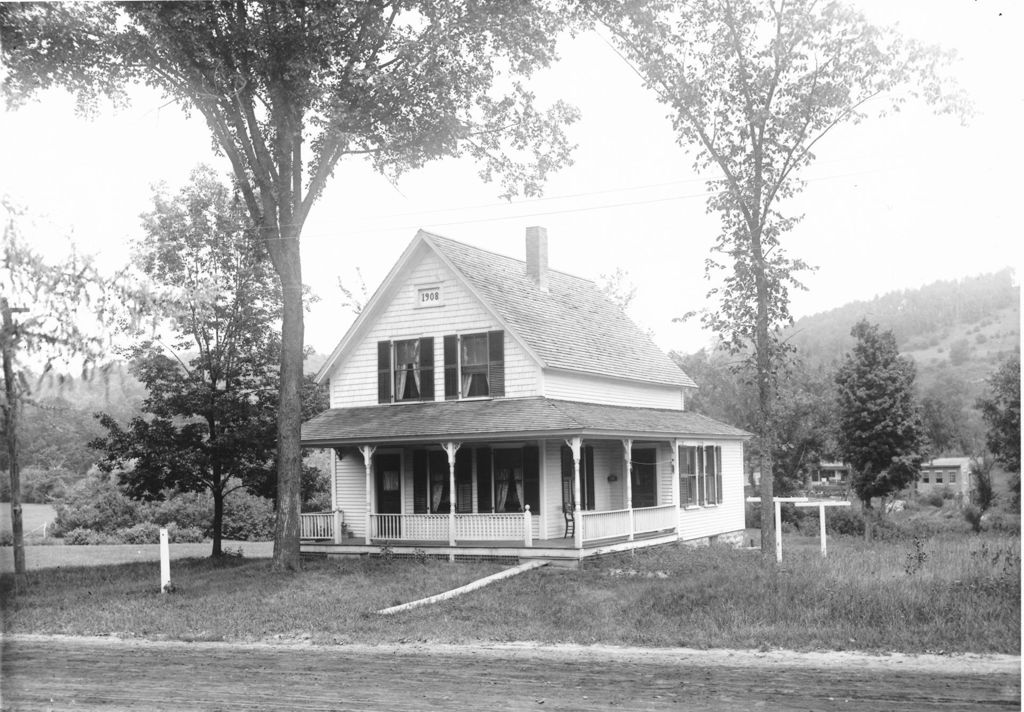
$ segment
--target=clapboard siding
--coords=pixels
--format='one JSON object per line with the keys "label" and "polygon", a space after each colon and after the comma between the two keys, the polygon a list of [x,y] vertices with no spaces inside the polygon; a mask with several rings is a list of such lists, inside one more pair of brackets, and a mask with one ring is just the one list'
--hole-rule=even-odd
{"label": "clapboard siding", "polygon": [[641,383],[581,373],[546,370],[544,376],[544,395],[550,398],[633,407],[650,407],[682,410],[684,405],[684,392],[681,387]]}
{"label": "clapboard siding", "polygon": [[681,539],[688,540],[743,530],[744,524],[745,496],[743,486],[743,443],[728,441],[721,442],[703,441],[703,445],[718,445],[722,446],[723,502],[716,506],[684,509],[681,514]]}
{"label": "clapboard siding", "polygon": [[[435,371],[435,399],[444,400],[443,336],[447,334],[469,334],[503,329],[501,325],[461,283],[433,252],[423,249],[404,283],[394,290],[392,300],[379,314],[375,322],[367,326],[359,341],[331,374],[330,382],[331,408],[377,404],[377,341],[434,337]],[[505,397],[521,397],[538,395],[537,367],[512,334],[505,333]],[[440,284],[443,302],[441,306],[420,308],[416,306],[418,288]]]}
{"label": "clapboard siding", "polygon": [[345,451],[343,457],[333,456],[336,499],[335,506],[343,512],[344,520],[350,532],[357,536],[365,536],[366,494],[364,461],[360,452],[354,449]]}

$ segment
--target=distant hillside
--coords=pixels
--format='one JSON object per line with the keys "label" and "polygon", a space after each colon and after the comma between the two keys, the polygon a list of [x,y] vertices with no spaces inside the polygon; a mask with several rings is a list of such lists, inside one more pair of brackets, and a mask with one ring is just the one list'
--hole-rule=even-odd
{"label": "distant hillside", "polygon": [[869,301],[854,302],[830,311],[802,318],[789,329],[790,341],[805,358],[814,363],[828,363],[840,360],[854,343],[849,331],[862,317],[893,331],[901,352],[914,359],[918,367],[920,385],[925,388],[936,378],[953,374],[969,386],[973,396],[984,388],[984,380],[1002,359],[1020,349],[1020,288],[1014,283],[1012,270],[1008,268],[999,272],[953,281],[939,281],[917,289],[891,292]]}

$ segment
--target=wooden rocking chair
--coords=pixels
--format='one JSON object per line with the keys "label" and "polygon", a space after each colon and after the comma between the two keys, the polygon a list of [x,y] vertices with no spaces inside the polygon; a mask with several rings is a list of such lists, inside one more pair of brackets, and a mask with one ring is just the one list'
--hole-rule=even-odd
{"label": "wooden rocking chair", "polygon": [[575,527],[574,504],[570,502],[571,503],[563,503],[563,512],[565,523],[565,529],[564,538],[566,538],[574,536]]}

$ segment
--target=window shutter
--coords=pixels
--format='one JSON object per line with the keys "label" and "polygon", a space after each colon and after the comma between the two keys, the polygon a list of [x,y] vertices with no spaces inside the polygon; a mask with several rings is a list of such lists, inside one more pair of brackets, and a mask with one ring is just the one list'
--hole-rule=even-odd
{"label": "window shutter", "polygon": [[378,346],[378,403],[391,403],[391,343],[388,341],[379,341]]}
{"label": "window shutter", "polygon": [[420,514],[428,512],[428,485],[427,450],[415,450],[413,453],[413,509],[414,513]]}
{"label": "window shutter", "polygon": [[581,486],[583,499],[582,508],[589,510],[595,510],[594,456],[594,450],[592,446],[584,446],[581,450]]}
{"label": "window shutter", "polygon": [[489,386],[489,396],[494,397],[505,397],[504,337],[501,330],[488,332]]}
{"label": "window shutter", "polygon": [[493,512],[491,473],[491,448],[478,448],[476,452],[477,494],[477,511],[480,513],[488,513]]}
{"label": "window shutter", "polygon": [[456,513],[469,513],[473,512],[472,493],[472,481],[473,465],[472,450],[465,448],[460,448],[456,454],[455,470],[456,492]]}
{"label": "window shutter", "polygon": [[425,401],[434,401],[434,337],[425,337],[420,339],[419,349],[420,369],[420,400]]}
{"label": "window shutter", "polygon": [[563,444],[560,451],[561,457],[562,502],[564,506],[571,504],[573,500],[574,480],[574,464],[571,450],[567,445]]}
{"label": "window shutter", "polygon": [[458,335],[446,335],[443,342],[444,360],[444,394],[446,400],[457,399],[459,394],[458,353]]}
{"label": "window shutter", "polygon": [[532,515],[540,514],[539,465],[539,448],[535,446],[524,446],[522,455],[524,494],[525,504],[529,504]]}
{"label": "window shutter", "polygon": [[717,486],[716,490],[717,496],[717,503],[722,503],[723,499],[722,483],[723,479],[721,460],[721,447],[716,445],[713,449],[716,462],[716,476]]}

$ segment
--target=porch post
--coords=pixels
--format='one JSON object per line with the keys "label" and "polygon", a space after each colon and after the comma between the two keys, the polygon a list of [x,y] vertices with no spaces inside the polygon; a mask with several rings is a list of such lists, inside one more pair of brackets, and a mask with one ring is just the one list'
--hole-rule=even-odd
{"label": "porch post", "polygon": [[368,546],[371,542],[371,508],[372,486],[372,458],[376,448],[375,446],[364,445],[359,447],[359,450],[362,454],[364,459],[365,473],[365,483],[366,487],[365,496],[365,532],[364,541]]}
{"label": "porch post", "polygon": [[622,439],[624,450],[624,466],[626,497],[626,507],[628,511],[628,524],[629,526],[628,537],[629,542],[634,539],[634,516],[632,498],[632,470],[631,461],[632,439]]}
{"label": "porch post", "polygon": [[679,456],[680,440],[670,440],[672,468],[672,485],[671,489],[673,502],[676,510],[675,516],[677,537],[682,538],[681,526],[679,480]]}
{"label": "porch post", "polygon": [[[455,547],[455,515],[457,503],[457,499],[455,479],[455,464],[456,454],[462,443],[450,442],[446,442],[441,445],[448,456],[449,472],[449,486],[450,494],[449,499],[450,503],[449,512],[449,547]],[[454,551],[450,551],[449,556],[449,561],[454,561]]]}
{"label": "porch post", "polygon": [[571,451],[574,463],[573,506],[573,526],[574,546],[578,549],[582,548],[583,544],[583,538],[581,514],[581,478],[580,473],[582,438],[578,436],[565,440]]}

